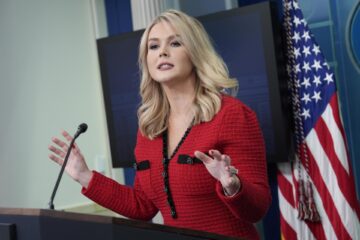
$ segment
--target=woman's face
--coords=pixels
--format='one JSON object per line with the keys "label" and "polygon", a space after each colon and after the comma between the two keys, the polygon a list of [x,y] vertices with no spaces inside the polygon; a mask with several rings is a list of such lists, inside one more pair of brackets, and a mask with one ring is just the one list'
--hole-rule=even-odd
{"label": "woman's face", "polygon": [[152,79],[162,84],[169,85],[183,83],[194,78],[193,66],[186,49],[183,44],[180,36],[169,23],[162,21],[153,26],[149,33],[147,45],[147,65]]}

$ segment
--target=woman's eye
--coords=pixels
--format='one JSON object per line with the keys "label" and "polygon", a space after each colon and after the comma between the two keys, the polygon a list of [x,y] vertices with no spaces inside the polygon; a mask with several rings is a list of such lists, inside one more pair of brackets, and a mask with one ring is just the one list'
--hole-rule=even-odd
{"label": "woman's eye", "polygon": [[173,41],[175,42],[171,42],[171,46],[176,47],[182,46],[180,45],[182,44],[178,41]]}
{"label": "woman's eye", "polygon": [[149,45],[149,48],[150,50],[154,50],[158,48],[158,45],[156,44],[153,44]]}

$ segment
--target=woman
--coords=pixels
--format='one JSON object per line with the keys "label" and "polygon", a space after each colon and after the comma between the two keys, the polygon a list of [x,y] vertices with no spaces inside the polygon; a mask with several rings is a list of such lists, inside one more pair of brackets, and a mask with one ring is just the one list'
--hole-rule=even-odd
{"label": "woman", "polygon": [[[236,237],[244,237],[248,239],[258,239],[258,234],[252,224],[263,217],[269,206],[271,199],[267,178],[264,144],[255,113],[238,100],[225,94],[223,90],[233,90],[237,88],[237,81],[229,78],[227,69],[223,61],[216,53],[202,25],[195,19],[179,11],[169,10],[157,17],[145,30],[140,43],[139,63],[142,74],[140,90],[142,103],[138,111],[139,127],[135,151],[136,161],[136,174],[134,188],[124,186],[94,171],[89,170],[78,147],[74,147],[66,169],[67,173],[83,186],[82,193],[94,201],[124,216],[135,219],[150,220],[160,211],[164,219],[164,224],[211,232]],[[55,145],[48,148],[53,152],[49,157],[61,165],[69,144],[57,138],[52,138]],[[70,142],[71,137],[65,130],[62,134]]]}

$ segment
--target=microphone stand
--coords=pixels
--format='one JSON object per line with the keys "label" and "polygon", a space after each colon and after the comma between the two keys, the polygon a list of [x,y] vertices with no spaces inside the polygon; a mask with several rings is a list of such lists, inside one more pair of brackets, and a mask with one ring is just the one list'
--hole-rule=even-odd
{"label": "microphone stand", "polygon": [[54,203],[53,203],[58,187],[63,174],[65,168],[67,164],[69,156],[73,147],[74,143],[76,139],[81,133],[82,132],[78,131],[77,132],[74,136],[71,142],[70,143],[69,147],[67,152],[62,166],[60,171],[55,185],[49,202],[48,205],[49,205],[49,209],[54,210]]}

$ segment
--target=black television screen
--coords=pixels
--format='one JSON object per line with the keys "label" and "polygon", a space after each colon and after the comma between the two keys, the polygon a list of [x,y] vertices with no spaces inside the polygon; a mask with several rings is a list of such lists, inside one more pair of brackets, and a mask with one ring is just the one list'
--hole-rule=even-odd
{"label": "black television screen", "polygon": [[[267,162],[275,162],[288,161],[293,154],[289,126],[289,109],[286,104],[287,98],[284,94],[283,90],[287,80],[280,74],[284,73],[284,66],[279,62],[281,49],[278,43],[279,35],[276,29],[276,22],[273,17],[273,8],[269,2],[261,3],[207,15],[198,18],[202,23],[209,34],[215,47],[228,66],[231,77],[237,78],[239,82],[239,89],[237,97],[255,111],[259,120],[265,140],[267,157]],[[137,109],[140,103],[139,90],[140,76],[137,63],[139,41],[143,30],[97,40],[98,49],[108,125],[113,167],[130,167],[134,161],[134,149],[136,141],[137,123]]]}

